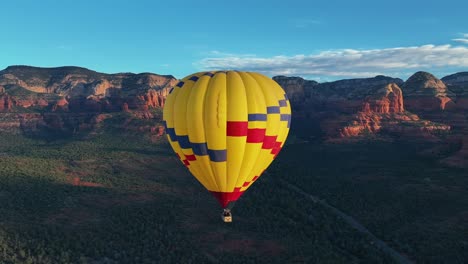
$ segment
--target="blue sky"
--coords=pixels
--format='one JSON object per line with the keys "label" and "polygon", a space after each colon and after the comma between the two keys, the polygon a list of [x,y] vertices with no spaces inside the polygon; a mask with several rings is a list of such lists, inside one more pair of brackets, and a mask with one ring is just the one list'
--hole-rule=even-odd
{"label": "blue sky", "polygon": [[259,71],[270,76],[282,74],[300,76],[321,81],[386,74],[404,79],[418,70],[430,71],[440,77],[458,71],[468,71],[468,21],[466,13],[468,2],[463,0],[453,1],[340,1],[274,1],[167,1],[49,0],[34,1],[17,0],[1,2],[0,69],[12,65],[28,65],[48,67],[67,65],[76,65],[107,73],[124,72],[150,72],[173,75],[180,78],[197,71],[215,69],[231,69]]}

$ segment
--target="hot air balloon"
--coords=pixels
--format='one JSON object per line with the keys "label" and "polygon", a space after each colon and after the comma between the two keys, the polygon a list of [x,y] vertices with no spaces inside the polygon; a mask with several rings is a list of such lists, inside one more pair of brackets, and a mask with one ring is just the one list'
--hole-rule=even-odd
{"label": "hot air balloon", "polygon": [[172,89],[167,97],[163,112],[163,117],[169,143],[181,161],[201,184],[216,197],[223,209],[222,219],[226,222],[232,222],[231,209],[234,203],[262,174],[279,153],[285,142],[289,131],[291,120],[291,108],[285,92],[275,81],[264,75],[253,72],[230,71],[197,72],[184,78]]}

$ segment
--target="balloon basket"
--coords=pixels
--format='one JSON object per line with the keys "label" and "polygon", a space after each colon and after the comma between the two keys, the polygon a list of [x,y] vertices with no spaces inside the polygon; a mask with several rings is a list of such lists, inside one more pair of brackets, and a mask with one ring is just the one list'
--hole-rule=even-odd
{"label": "balloon basket", "polygon": [[221,217],[223,221],[223,222],[227,223],[231,223],[232,221],[232,214],[230,210],[231,209],[224,209],[222,214]]}

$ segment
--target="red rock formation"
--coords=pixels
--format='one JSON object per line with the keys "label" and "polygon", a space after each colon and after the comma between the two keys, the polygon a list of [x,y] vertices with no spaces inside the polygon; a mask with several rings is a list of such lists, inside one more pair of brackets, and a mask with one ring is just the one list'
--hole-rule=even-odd
{"label": "red rock formation", "polygon": [[36,100],[35,105],[42,107],[45,107],[49,105],[49,103],[44,99],[40,98]]}
{"label": "red rock formation", "polygon": [[[164,101],[169,91],[178,81],[172,76],[159,75],[150,73],[135,74],[131,73],[108,74],[100,73],[83,68],[77,67],[68,67],[44,68],[25,66],[11,66],[0,72],[0,89],[4,90],[8,87],[13,86],[17,89],[23,89],[33,92],[28,98],[18,98],[20,106],[25,107],[36,106],[35,102],[39,96],[33,93],[52,94],[68,98],[70,111],[120,111],[122,106],[123,101],[128,101],[129,109],[138,110],[144,110],[148,108],[164,107]],[[83,100],[83,98],[93,98],[93,102]],[[61,107],[53,105],[54,111]],[[39,106],[48,106],[43,104],[39,104]],[[103,101],[97,105],[98,101]]]}
{"label": "red rock formation", "polygon": [[60,98],[60,99],[56,101],[52,107],[52,111],[54,112],[59,110],[62,111],[68,111],[68,105],[69,105],[68,101],[64,98]]}
{"label": "red rock formation", "polygon": [[97,96],[105,96],[107,92],[107,89],[112,88],[113,88],[113,86],[108,80],[104,79],[103,79],[92,84],[91,87],[92,91],[92,95]]}
{"label": "red rock formation", "polygon": [[296,103],[302,103],[309,99],[311,95],[312,89],[319,84],[315,81],[309,80],[305,80],[299,77],[294,77],[276,76],[272,78],[281,86],[284,87],[286,93],[291,102]]}
{"label": "red rock formation", "polygon": [[0,111],[11,111],[13,107],[14,103],[12,97],[7,94],[2,94],[4,95],[0,95]]}
{"label": "red rock formation", "polygon": [[152,88],[157,90],[174,86],[178,81],[172,76],[167,76],[148,73],[136,74],[130,73],[108,74],[100,73],[83,68],[77,67],[67,67],[45,68],[25,66],[10,66],[0,72],[0,86],[15,85],[34,92],[47,93],[55,93],[63,96],[67,95],[74,96],[105,96],[109,88],[122,89],[134,89],[143,87]]}
{"label": "red rock formation", "polygon": [[366,113],[379,113],[383,114],[390,113],[399,113],[404,112],[403,95],[401,90],[396,83],[391,83],[378,90],[375,91],[373,95],[369,96],[365,99],[364,105],[362,111]]}
{"label": "red rock formation", "polygon": [[[397,133],[415,133],[447,130],[453,127],[457,129],[468,127],[468,100],[468,74],[458,74],[446,78],[449,88],[444,83],[428,73],[419,72],[412,76],[404,85],[404,92],[399,88],[404,82],[399,79],[382,76],[367,78],[343,80],[319,84],[314,81],[308,81],[298,77],[290,77],[278,76],[274,78],[285,90],[290,100],[296,120],[294,128],[306,124],[329,137],[347,137],[386,132]],[[50,105],[52,110],[58,112],[44,119],[44,123],[36,122],[37,126],[46,126],[50,128],[65,129],[69,127],[83,128],[75,122],[81,122],[86,119],[78,116],[96,115],[105,112],[130,111],[135,118],[150,119],[156,117],[147,109],[163,107],[169,91],[178,81],[171,76],[165,76],[147,73],[137,74],[126,73],[112,74],[104,74],[76,67],[42,68],[19,66],[13,66],[0,72],[0,111],[16,111],[16,106],[27,108],[39,106],[45,108]],[[15,98],[5,95],[12,87],[19,90],[26,89],[27,96]],[[161,133],[161,127],[146,127],[144,132]],[[425,121],[405,110],[414,111],[424,119],[429,119],[434,122]],[[451,120],[449,125],[436,124],[447,120]],[[59,115],[64,113],[70,114],[70,118]],[[64,98],[55,102],[57,96]]]}
{"label": "red rock formation", "polygon": [[50,104],[43,98],[16,98],[14,101],[16,106],[27,108],[37,106],[43,108],[47,107]]}
{"label": "red rock formation", "polygon": [[[316,124],[311,126],[317,134],[316,126],[327,138],[348,137],[353,137],[362,135],[382,133],[411,134],[425,136],[431,133],[450,130],[450,126],[422,120],[416,115],[406,112],[404,95],[398,84],[403,80],[382,76],[378,76],[374,78],[345,80],[315,85],[311,91],[311,96],[304,102],[298,101],[291,103],[296,121],[297,127],[307,127],[303,124],[310,123]],[[291,90],[296,91],[300,90],[296,78],[289,81],[283,77],[280,82],[284,85],[293,85],[293,88],[283,87],[286,91]]]}
{"label": "red rock formation", "polygon": [[170,89],[171,88],[166,88],[158,90],[153,89],[149,89],[145,94],[138,96],[138,99],[145,102],[148,107],[151,108],[160,108],[164,107],[165,99],[169,93]]}
{"label": "red rock formation", "polygon": [[376,134],[380,132],[384,132],[393,134],[397,134],[401,136],[412,138],[418,137],[419,138],[431,139],[436,138],[432,135],[442,132],[448,132],[452,128],[448,125],[436,123],[426,120],[420,120],[418,116],[405,113],[389,114],[372,114],[361,112],[354,119],[350,124],[340,129],[340,137],[352,137],[359,136],[366,133]]}
{"label": "red rock formation", "polygon": [[351,124],[347,126],[340,128],[339,131],[341,137],[353,137],[358,136],[364,132],[377,133],[381,130],[381,116],[377,115],[373,115],[372,113],[366,113],[362,112],[357,114]]}
{"label": "red rock formation", "polygon": [[151,89],[147,91],[147,93],[138,97],[141,100],[145,101],[147,106],[155,108],[158,107],[162,107],[163,104],[162,99],[156,91],[152,89]]}
{"label": "red rock formation", "polygon": [[16,100],[16,105],[22,107],[27,108],[32,106],[35,105],[35,101],[33,100],[29,100],[20,99]]}
{"label": "red rock formation", "polygon": [[443,77],[441,80],[446,84],[449,90],[456,94],[456,109],[459,110],[464,111],[468,110],[468,72],[462,72],[458,73]]}
{"label": "red rock formation", "polygon": [[455,104],[453,98],[455,98],[455,94],[448,89],[444,82],[438,79],[432,74],[425,72],[417,72],[406,81],[402,87],[405,94],[406,108],[410,111],[420,114],[426,112],[455,109]]}
{"label": "red rock formation", "polygon": [[154,126],[150,127],[150,133],[155,134],[158,136],[160,136],[164,135],[165,128],[163,127],[165,126]]}
{"label": "red rock formation", "polygon": [[[340,118],[334,118],[325,121],[322,127],[330,137],[353,137],[368,133],[374,134],[380,132],[383,126],[387,125],[389,120],[400,122],[405,116],[407,120],[413,120],[407,116],[404,112],[403,96],[401,90],[396,83],[390,83],[379,87],[368,88],[367,92],[360,91],[359,94],[355,94],[352,101],[341,100],[341,105],[337,105],[335,100],[331,106],[341,112]],[[356,109],[359,102],[361,106],[360,109]],[[365,93],[372,95],[363,96]]]}
{"label": "red rock formation", "polygon": [[153,119],[154,117],[154,115],[149,111],[137,111],[132,113],[135,118],[142,119]]}

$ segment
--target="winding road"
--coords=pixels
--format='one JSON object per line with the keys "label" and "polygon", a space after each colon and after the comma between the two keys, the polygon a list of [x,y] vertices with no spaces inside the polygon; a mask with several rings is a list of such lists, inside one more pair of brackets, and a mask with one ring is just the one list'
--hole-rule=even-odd
{"label": "winding road", "polygon": [[313,202],[325,207],[331,211],[334,214],[340,217],[347,223],[351,226],[359,231],[368,235],[377,247],[391,256],[392,256],[397,263],[407,264],[414,263],[405,256],[401,254],[389,246],[383,241],[378,238],[373,234],[366,228],[355,219],[336,208],[330,205],[324,201],[304,191],[298,187],[284,180],[280,179],[279,181],[283,184],[289,189],[297,193],[302,195],[307,198]]}

